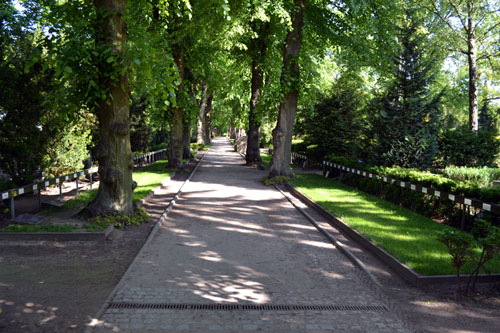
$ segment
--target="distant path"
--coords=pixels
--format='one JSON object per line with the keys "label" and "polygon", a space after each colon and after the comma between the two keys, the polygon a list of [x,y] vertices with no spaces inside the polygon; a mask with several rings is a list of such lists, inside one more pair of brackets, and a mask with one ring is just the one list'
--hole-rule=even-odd
{"label": "distant path", "polygon": [[[372,332],[390,332],[405,331],[400,321],[388,311],[380,310],[383,305],[358,277],[351,263],[339,252],[274,188],[265,186],[259,181],[267,172],[244,166],[244,161],[232,148],[226,139],[214,139],[211,148],[191,182],[185,186],[183,195],[168,217],[166,226],[162,226],[151,242],[145,245],[144,251],[132,264],[130,272],[121,282],[119,291],[113,296],[113,302],[149,304],[154,303],[169,304],[173,308],[181,304],[208,305],[223,304],[292,305],[297,307],[281,310],[221,310],[133,309],[109,308],[100,318],[108,328],[132,329],[205,331],[210,330],[266,330],[271,331],[338,330]],[[333,310],[298,310],[297,305],[334,306]]]}

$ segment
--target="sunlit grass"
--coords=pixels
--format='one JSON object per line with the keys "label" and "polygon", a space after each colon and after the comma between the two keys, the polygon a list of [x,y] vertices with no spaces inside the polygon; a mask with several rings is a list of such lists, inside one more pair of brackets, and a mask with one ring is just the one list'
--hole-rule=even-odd
{"label": "sunlit grass", "polygon": [[[454,274],[455,272],[450,263],[450,257],[446,247],[436,239],[438,233],[448,227],[425,217],[371,195],[358,191],[350,187],[314,174],[299,174],[292,182],[298,189],[319,204],[337,216],[376,244],[383,248],[401,261],[420,274],[427,275]],[[489,273],[500,273],[500,260],[489,263],[485,270]],[[465,267],[464,272],[470,271],[470,267]]]}

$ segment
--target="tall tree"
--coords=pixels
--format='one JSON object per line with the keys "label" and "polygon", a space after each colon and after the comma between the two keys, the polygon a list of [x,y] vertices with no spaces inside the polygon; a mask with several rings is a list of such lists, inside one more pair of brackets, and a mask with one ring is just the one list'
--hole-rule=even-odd
{"label": "tall tree", "polygon": [[277,124],[273,131],[273,154],[269,174],[270,177],[282,176],[291,177],[293,175],[290,169],[292,135],[299,94],[299,81],[300,77],[299,68],[299,57],[302,38],[302,29],[304,22],[304,18],[305,0],[295,0],[293,17],[291,27],[287,34],[283,48],[283,64],[280,82],[285,94],[279,108]]}
{"label": "tall tree", "polygon": [[500,1],[496,0],[485,1],[481,0],[442,0],[438,1],[431,1],[432,8],[436,14],[444,23],[448,29],[451,50],[465,55],[467,58],[469,73],[469,86],[468,90],[469,100],[469,128],[474,131],[478,131],[479,99],[479,95],[478,86],[480,73],[479,62],[488,60],[491,64],[494,58],[500,56],[500,52],[495,46],[498,42],[498,32],[500,25]]}
{"label": "tall tree", "polygon": [[441,93],[432,96],[430,88],[435,76],[435,61],[432,56],[427,56],[423,51],[429,48],[427,35],[422,33],[422,24],[412,11],[407,11],[402,21],[398,36],[400,43],[399,49],[395,51],[393,66],[394,77],[381,97],[376,99],[371,106],[371,128],[373,137],[377,143],[377,148],[373,157],[376,162],[388,165],[399,165],[405,167],[430,167],[437,151],[437,138],[439,115],[439,104]]}
{"label": "tall tree", "polygon": [[103,96],[97,102],[96,112],[99,123],[99,142],[94,152],[94,156],[99,163],[100,184],[96,198],[88,205],[87,210],[91,216],[121,214],[129,215],[133,213],[132,195],[133,187],[132,177],[133,161],[130,142],[129,105],[129,92],[125,58],[124,56],[127,33],[124,18],[126,11],[126,0],[95,0],[94,3],[97,15],[96,42],[109,57],[98,65],[101,74],[99,85],[105,89]]}

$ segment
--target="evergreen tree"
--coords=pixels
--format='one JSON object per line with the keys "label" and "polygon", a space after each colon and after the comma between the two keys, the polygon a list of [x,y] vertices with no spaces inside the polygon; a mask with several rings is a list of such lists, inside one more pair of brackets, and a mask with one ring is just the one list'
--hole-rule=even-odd
{"label": "evergreen tree", "polygon": [[405,167],[412,167],[425,168],[431,165],[437,150],[438,121],[441,114],[438,107],[442,93],[432,96],[429,86],[434,80],[433,67],[435,61],[424,53],[426,35],[419,33],[419,22],[410,14],[406,15],[406,20],[400,28],[399,39],[400,48],[394,62],[394,78],[382,96],[375,98],[371,106],[371,133],[376,145],[371,158],[374,162],[389,165],[397,165]]}
{"label": "evergreen tree", "polygon": [[496,122],[493,116],[492,117],[493,112],[492,111],[491,106],[488,100],[485,100],[479,112],[479,129],[482,130],[488,131],[492,131],[496,129]]}

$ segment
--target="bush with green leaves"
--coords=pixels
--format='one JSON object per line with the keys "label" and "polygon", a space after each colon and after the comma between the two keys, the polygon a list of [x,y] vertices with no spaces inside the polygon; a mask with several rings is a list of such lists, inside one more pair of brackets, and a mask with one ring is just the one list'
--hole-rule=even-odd
{"label": "bush with green leaves", "polygon": [[458,290],[461,290],[460,270],[472,257],[472,249],[474,242],[474,237],[471,235],[461,231],[453,229],[446,229],[438,235],[437,239],[444,244],[447,248],[452,259],[452,266],[456,269],[456,273],[458,286]]}
{"label": "bush with green leaves", "polygon": [[465,291],[467,294],[471,286],[474,291],[475,289],[477,278],[481,270],[487,262],[491,261],[496,256],[500,256],[500,229],[491,225],[488,221],[477,219],[475,222],[470,234],[453,229],[447,229],[438,235],[438,240],[444,244],[448,249],[449,253],[452,258],[452,265],[456,270],[458,286],[458,291],[461,291],[460,271],[463,266],[470,263],[474,266],[473,270],[469,277]]}
{"label": "bush with green leaves", "polygon": [[488,166],[489,167],[497,167],[496,161],[500,152],[500,141],[495,131],[488,131],[480,130],[476,132],[471,130],[466,125],[458,128],[446,130],[439,134],[438,139],[438,143],[439,147],[437,159],[437,164],[443,167],[451,165],[457,166],[478,167]]}
{"label": "bush with green leaves", "polygon": [[82,130],[75,126],[57,136],[52,138],[50,143],[47,147],[46,153],[44,157],[44,162],[46,174],[47,177],[55,177],[80,170],[84,167],[83,162],[89,155],[87,148],[90,144],[92,139],[90,130]]}

